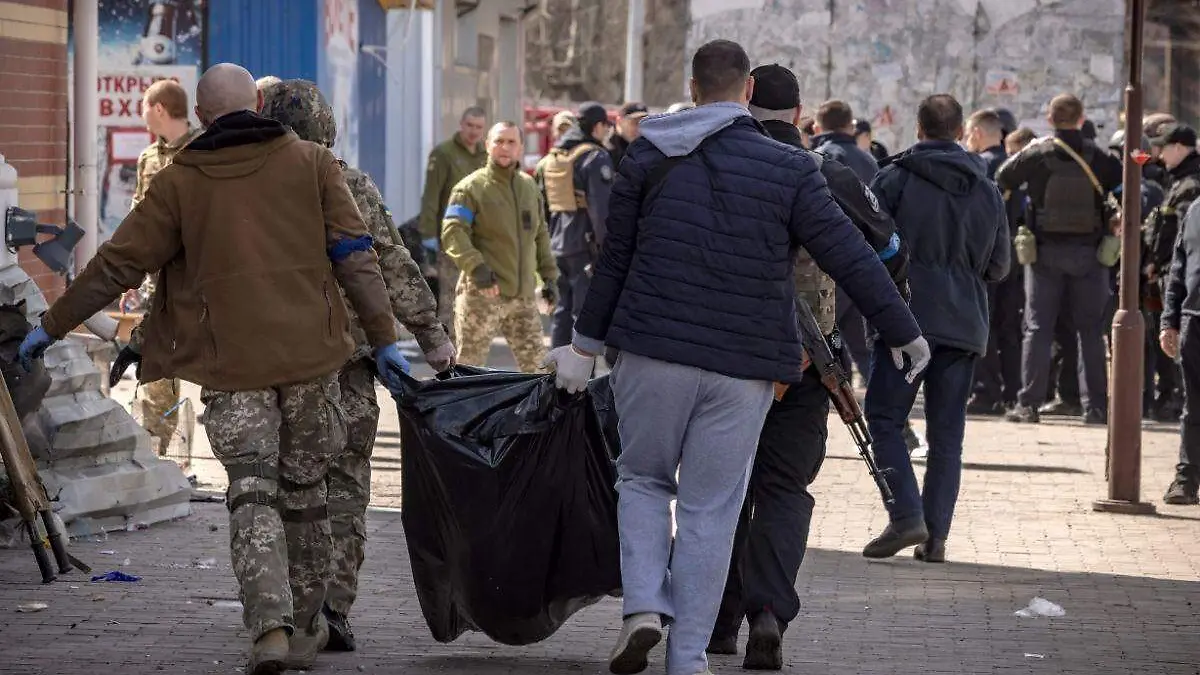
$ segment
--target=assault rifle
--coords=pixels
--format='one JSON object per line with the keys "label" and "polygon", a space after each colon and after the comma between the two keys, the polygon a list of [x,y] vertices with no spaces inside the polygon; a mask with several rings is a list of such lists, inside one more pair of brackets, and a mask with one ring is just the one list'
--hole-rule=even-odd
{"label": "assault rifle", "polygon": [[873,440],[868,429],[862,410],[856,399],[848,376],[832,352],[830,346],[821,332],[811,309],[804,300],[796,300],[799,327],[803,344],[822,383],[829,392],[832,404],[849,431],[865,463],[885,502],[889,504],[894,503],[894,496],[885,479],[886,470],[881,470],[876,464],[871,447]]}
{"label": "assault rifle", "polygon": [[[42,577],[43,584],[56,580],[56,574],[47,551],[47,546],[53,554],[59,573],[69,573],[73,567],[89,573],[90,568],[70,554],[66,548],[66,537],[52,513],[45,489],[41,481],[21,426],[18,415],[6,383],[0,377],[0,452],[9,480],[14,499],[14,506],[19,513]],[[47,537],[42,537],[37,526],[37,520],[40,516]]]}

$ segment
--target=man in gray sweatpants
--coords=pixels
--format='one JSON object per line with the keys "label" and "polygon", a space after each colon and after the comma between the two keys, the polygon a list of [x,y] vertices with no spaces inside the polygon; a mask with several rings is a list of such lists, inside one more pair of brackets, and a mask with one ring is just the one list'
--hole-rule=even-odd
{"label": "man in gray sweatpants", "polygon": [[[572,392],[583,390],[606,343],[620,351],[612,376],[622,450],[617,463],[624,619],[609,665],[613,674],[639,673],[647,667],[647,655],[669,625],[667,675],[708,675],[705,651],[714,625],[757,442],[776,384],[797,384],[808,361],[797,330],[792,264],[797,247],[804,246],[855,302],[900,363],[909,358],[912,379],[929,359],[928,345],[877,255],[833,200],[812,157],[771,140],[746,109],[753,87],[748,56],[738,44],[720,39],[702,46],[692,60],[694,109],[646,118],[621,164],[609,204],[606,240],[570,345],[552,350],[546,362],[556,370],[558,386]],[[670,506],[677,499],[673,556]]]}

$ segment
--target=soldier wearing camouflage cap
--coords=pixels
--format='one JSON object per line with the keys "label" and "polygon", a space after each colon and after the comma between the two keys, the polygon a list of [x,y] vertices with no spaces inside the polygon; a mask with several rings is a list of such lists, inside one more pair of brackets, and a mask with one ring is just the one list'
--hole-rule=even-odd
{"label": "soldier wearing camouflage cap", "polygon": [[[347,422],[346,449],[335,458],[328,473],[328,506],[333,542],[333,558],[326,594],[325,613],[330,625],[329,650],[354,651],[354,638],[347,617],[357,593],[358,572],[365,555],[365,514],[370,495],[370,458],[380,415],[373,383],[374,372],[365,336],[354,320],[351,328],[357,344],[356,352],[340,373],[341,399]],[[416,338],[432,368],[441,372],[454,362],[456,350],[436,316],[436,300],[401,239],[376,185],[367,174],[351,167],[343,167],[345,179],[372,236],[395,316]],[[332,147],[338,133],[332,110],[314,83],[293,78],[264,88],[262,114],[288,126],[302,139]]]}

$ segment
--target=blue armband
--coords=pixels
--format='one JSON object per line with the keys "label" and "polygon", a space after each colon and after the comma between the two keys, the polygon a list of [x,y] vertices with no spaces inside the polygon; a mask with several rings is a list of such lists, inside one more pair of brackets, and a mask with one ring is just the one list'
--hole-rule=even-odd
{"label": "blue armband", "polygon": [[878,256],[881,261],[886,261],[893,257],[899,252],[900,240],[898,233],[893,232],[886,248],[878,252]]}
{"label": "blue armband", "polygon": [[444,215],[444,219],[455,218],[462,220],[469,225],[473,223],[475,215],[470,209],[465,206],[458,204],[452,204],[447,207]]}
{"label": "blue armband", "polygon": [[328,248],[328,256],[332,263],[338,263],[345,259],[354,253],[371,249],[373,245],[373,239],[369,234],[351,239],[344,239],[336,241],[333,245]]}

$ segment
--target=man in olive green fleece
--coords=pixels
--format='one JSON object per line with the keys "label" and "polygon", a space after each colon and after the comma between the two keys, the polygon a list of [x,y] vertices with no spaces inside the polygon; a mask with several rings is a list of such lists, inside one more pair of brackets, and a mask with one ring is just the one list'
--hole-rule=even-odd
{"label": "man in olive green fleece", "polygon": [[[440,236],[442,219],[452,190],[464,177],[484,166],[487,156],[483,144],[486,127],[486,112],[480,107],[470,107],[464,111],[460,119],[460,129],[454,136],[435,147],[429,156],[418,227],[426,247],[437,251]],[[454,341],[454,293],[459,271],[447,255],[438,255],[438,282],[436,292],[438,299],[438,317],[443,325],[450,328],[450,337]]]}
{"label": "man in olive green fleece", "polygon": [[523,150],[521,134],[514,122],[502,122],[492,127],[487,138],[487,165],[464,178],[452,191],[445,213],[441,241],[444,252],[463,273],[457,285],[455,319],[462,363],[485,366],[492,338],[499,329],[506,339],[522,372],[536,373],[546,353],[541,324],[535,304],[536,274],[543,280],[540,296],[552,306],[556,300],[555,284],[559,271],[550,249],[549,236],[539,189],[533,179],[519,169]]}

